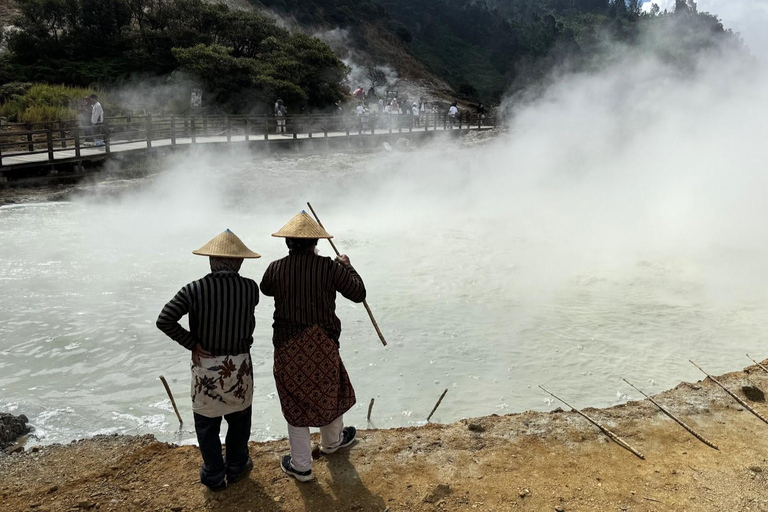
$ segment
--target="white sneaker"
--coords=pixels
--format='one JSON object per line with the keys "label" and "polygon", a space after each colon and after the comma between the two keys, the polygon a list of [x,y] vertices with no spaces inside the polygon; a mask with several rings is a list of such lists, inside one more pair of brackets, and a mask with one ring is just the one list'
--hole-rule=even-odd
{"label": "white sneaker", "polygon": [[337,447],[333,448],[325,448],[321,446],[320,451],[325,454],[330,454],[335,453],[338,449],[349,446],[355,441],[356,435],[356,428],[351,426],[347,427],[344,427],[342,433],[342,442]]}

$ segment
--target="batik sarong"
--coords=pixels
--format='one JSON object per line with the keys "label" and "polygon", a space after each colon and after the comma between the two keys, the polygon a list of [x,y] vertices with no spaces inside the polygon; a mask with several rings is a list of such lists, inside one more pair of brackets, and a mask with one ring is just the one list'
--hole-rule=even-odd
{"label": "batik sarong", "polygon": [[209,357],[200,357],[201,366],[196,366],[192,362],[191,367],[192,380],[191,384],[192,406],[193,412],[208,417],[216,417],[244,410],[251,405],[253,392],[253,369],[249,352],[244,354]]}
{"label": "batik sarong", "polygon": [[318,326],[314,326],[294,336],[288,341],[275,348],[273,371],[283,414],[288,424],[297,427],[321,427],[327,425],[350,409],[356,402],[354,390],[340,356],[337,344]]}

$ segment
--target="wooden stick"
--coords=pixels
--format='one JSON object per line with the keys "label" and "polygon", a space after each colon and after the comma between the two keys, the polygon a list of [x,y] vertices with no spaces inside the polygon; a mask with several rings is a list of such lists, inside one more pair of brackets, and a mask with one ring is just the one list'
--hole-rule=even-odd
{"label": "wooden stick", "polygon": [[705,444],[717,450],[719,450],[718,446],[708,440],[696,432],[684,422],[658,403],[651,397],[625,379],[622,380],[639,392],[666,415],[672,419],[696,438]]}
{"label": "wooden stick", "polygon": [[743,407],[752,413],[768,425],[768,420],[744,401],[728,389],[721,383],[715,378],[706,372],[693,361],[690,360],[688,361],[705,374],[709,378],[725,391],[733,398]]}
{"label": "wooden stick", "polygon": [[[373,325],[375,330],[384,346],[387,346],[387,343],[380,329],[366,300],[364,300],[363,304],[368,314]],[[316,220],[321,228],[325,229],[319,218],[311,205],[308,201],[307,204]],[[333,249],[338,257],[341,254],[332,240],[333,239],[328,239]]]}
{"label": "wooden stick", "polygon": [[369,405],[368,410],[367,417],[367,421],[370,422],[372,409],[374,404],[374,398],[372,398]]}
{"label": "wooden stick", "polygon": [[620,437],[612,432],[597,421],[593,419],[544,388],[543,386],[539,385],[539,388],[555,398],[567,406],[575,412],[580,415],[594,425],[615,442],[641,459],[645,459],[644,455],[633,448]]}
{"label": "wooden stick", "polygon": [[763,365],[755,360],[748,355],[750,354],[746,354],[749,359],[750,359],[758,366],[767,373],[768,373],[768,368],[767,368]]}
{"label": "wooden stick", "polygon": [[427,419],[427,422],[429,422],[431,418],[441,403],[448,391],[447,387],[442,394],[434,407],[429,415]]}
{"label": "wooden stick", "polygon": [[179,421],[180,425],[183,425],[183,421],[179,412],[175,401],[170,388],[164,376],[160,375],[159,378],[162,382],[169,397],[171,401],[174,410]]}

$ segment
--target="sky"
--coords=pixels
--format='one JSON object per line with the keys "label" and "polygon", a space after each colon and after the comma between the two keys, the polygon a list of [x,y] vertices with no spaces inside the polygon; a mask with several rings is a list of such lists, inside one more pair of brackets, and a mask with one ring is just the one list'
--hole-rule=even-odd
{"label": "sky", "polygon": [[[699,12],[709,12],[715,14],[722,20],[725,27],[739,33],[755,55],[768,61],[768,31],[764,29],[768,24],[768,0],[697,0]],[[652,2],[659,5],[662,11],[666,9],[674,9],[675,0],[650,0],[644,3],[644,10],[649,10]]]}

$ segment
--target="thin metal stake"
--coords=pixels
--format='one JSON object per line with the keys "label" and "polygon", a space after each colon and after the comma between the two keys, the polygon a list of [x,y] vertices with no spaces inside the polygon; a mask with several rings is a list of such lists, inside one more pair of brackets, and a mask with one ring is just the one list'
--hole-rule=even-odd
{"label": "thin metal stake", "polygon": [[427,419],[427,422],[429,422],[431,418],[441,403],[448,391],[447,387],[442,394],[434,407],[429,415]]}
{"label": "thin metal stake", "polygon": [[684,422],[658,403],[651,397],[625,379],[621,379],[625,382],[639,392],[666,415],[672,419],[696,438],[705,444],[717,450],[719,450],[718,446],[708,440],[696,432]]}
{"label": "thin metal stake", "polygon": [[372,398],[369,405],[367,415],[367,421],[370,422],[372,409],[374,404],[374,398]]}
{"label": "thin metal stake", "polygon": [[721,383],[717,379],[706,372],[693,361],[689,360],[691,363],[715,383],[725,391],[733,398],[743,407],[752,413],[765,423],[768,424],[768,420],[744,401],[728,389]]}
{"label": "thin metal stake", "polygon": [[575,408],[540,385],[538,387],[570,408],[575,412],[580,415],[594,425],[615,442],[641,459],[645,459],[644,455],[633,448],[620,437],[612,432],[597,421],[591,418],[579,410]]}
{"label": "thin metal stake", "polygon": [[184,423],[179,412],[173,396],[170,388],[164,376],[160,375],[159,378],[161,380],[170,399],[174,410],[176,414],[180,424],[181,425]]}

